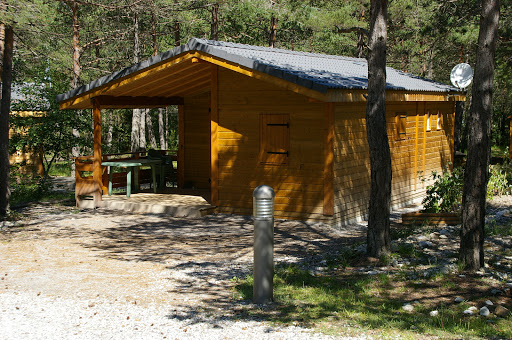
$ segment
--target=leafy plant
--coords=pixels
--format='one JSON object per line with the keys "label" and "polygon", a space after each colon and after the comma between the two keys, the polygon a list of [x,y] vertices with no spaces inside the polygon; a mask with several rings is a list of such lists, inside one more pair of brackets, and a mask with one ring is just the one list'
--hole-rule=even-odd
{"label": "leafy plant", "polygon": [[442,174],[433,171],[431,177],[434,183],[428,186],[427,185],[426,196],[421,203],[423,203],[425,212],[455,212],[459,210],[461,205],[464,180],[464,173],[463,168],[456,167],[451,173],[445,169]]}
{"label": "leafy plant", "polygon": [[510,164],[505,164],[503,165],[490,165],[489,170],[489,179],[487,189],[487,197],[491,198],[495,196],[500,196],[511,192],[511,186],[509,183],[507,176],[510,171]]}

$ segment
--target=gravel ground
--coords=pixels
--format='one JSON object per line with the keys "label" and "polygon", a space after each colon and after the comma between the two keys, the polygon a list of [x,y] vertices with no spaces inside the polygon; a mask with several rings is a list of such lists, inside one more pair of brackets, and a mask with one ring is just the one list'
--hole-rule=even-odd
{"label": "gravel ground", "polygon": [[[159,215],[143,215],[101,210],[78,211],[73,207],[39,205],[26,208],[20,212],[24,218],[16,224],[4,224],[0,233],[0,340],[35,339],[368,339],[364,335],[355,338],[333,337],[315,333],[299,325],[282,327],[241,315],[242,308],[257,308],[249,303],[233,299],[233,277],[243,277],[252,270],[252,219],[244,216],[217,215],[196,219],[171,218]],[[324,225],[297,221],[276,221],[275,262],[280,263],[300,262],[323,250],[332,249],[363,236],[364,228],[360,227],[342,232],[334,230]]]}
{"label": "gravel ground", "polygon": [[[0,295],[0,338],[5,340],[10,339],[144,339],[335,339],[331,337],[318,335],[299,327],[273,327],[263,322],[255,321],[236,321],[228,318],[224,319],[216,317],[202,317],[200,313],[188,315],[177,314],[169,314],[169,309],[162,306],[139,306],[132,304],[99,299],[91,300],[38,296],[28,292],[8,292]],[[364,336],[357,339],[366,339]]]}
{"label": "gravel ground", "polygon": [[[245,308],[258,308],[250,303],[233,299],[233,277],[243,277],[252,271],[252,220],[248,217],[219,214],[198,219],[171,218],[160,215],[122,213],[103,210],[78,210],[73,207],[50,205],[29,206],[21,211],[22,220],[16,223],[0,222],[0,340],[37,339],[371,339],[367,333],[358,337],[330,336],[315,333],[299,325],[283,327],[242,315]],[[335,254],[343,247],[353,247],[365,239],[366,231],[364,224],[348,226],[342,230],[335,230],[323,224],[297,221],[275,221],[275,263],[298,263],[302,267],[313,272],[325,271],[324,255]],[[445,258],[444,247],[452,243],[456,245],[456,231],[444,239],[430,235],[429,240],[433,243],[436,257]],[[495,201],[490,218],[509,218],[512,196]],[[353,268],[353,270],[371,273],[398,271],[400,263],[396,268]],[[421,236],[410,236],[406,241],[419,243]],[[395,212],[391,218],[399,222],[400,212]],[[511,241],[510,237],[498,239],[502,243]],[[418,210],[417,206],[406,210]]]}

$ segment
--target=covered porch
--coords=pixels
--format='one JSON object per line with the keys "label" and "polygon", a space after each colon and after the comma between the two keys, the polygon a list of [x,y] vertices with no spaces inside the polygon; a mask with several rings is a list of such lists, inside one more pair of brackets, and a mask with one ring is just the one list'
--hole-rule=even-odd
{"label": "covered porch", "polygon": [[[76,171],[75,199],[78,207],[103,207],[138,212],[164,213],[176,216],[202,216],[213,211],[218,202],[217,177],[217,158],[216,139],[218,115],[217,110],[217,65],[200,59],[193,53],[186,53],[179,57],[167,60],[161,55],[151,59],[147,62],[136,65],[107,77],[98,79],[93,90],[86,86],[67,92],[61,101],[58,97],[61,109],[91,109],[94,123],[94,138],[93,155],[79,157],[75,159]],[[110,181],[115,193],[107,196],[109,185],[108,167],[101,164],[105,162],[147,160],[148,156],[146,151],[117,154],[102,154],[102,109],[137,109],[163,108],[176,105],[178,109],[178,150],[157,150],[164,156],[172,159],[171,170],[156,175],[165,177],[163,188],[160,184],[155,191],[151,168],[141,166],[134,169],[140,185],[131,186],[135,192],[128,198],[125,192],[116,192],[115,188],[128,187],[130,179],[125,170],[117,171]]]}

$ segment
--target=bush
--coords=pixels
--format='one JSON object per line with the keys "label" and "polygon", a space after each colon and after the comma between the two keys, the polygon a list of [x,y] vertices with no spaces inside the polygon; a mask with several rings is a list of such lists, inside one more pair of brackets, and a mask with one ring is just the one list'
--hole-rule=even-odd
{"label": "bush", "polygon": [[[456,167],[451,173],[445,169],[441,175],[434,171],[431,176],[433,184],[427,186],[426,195],[422,202],[424,206],[424,212],[431,212],[435,213],[442,212],[447,213],[460,211],[462,201],[462,197],[464,182],[464,170],[460,167]],[[512,174],[512,167],[508,161],[502,165],[490,165],[489,170],[489,179],[487,189],[487,198],[492,199],[493,197],[512,193],[512,187],[510,183]]]}
{"label": "bush", "polygon": [[431,185],[427,186],[426,195],[422,202],[424,206],[424,211],[436,213],[441,212],[446,212],[446,213],[459,211],[462,203],[462,195],[464,180],[464,173],[463,168],[457,167],[451,173],[445,169],[442,174],[433,171],[431,177],[435,182]]}

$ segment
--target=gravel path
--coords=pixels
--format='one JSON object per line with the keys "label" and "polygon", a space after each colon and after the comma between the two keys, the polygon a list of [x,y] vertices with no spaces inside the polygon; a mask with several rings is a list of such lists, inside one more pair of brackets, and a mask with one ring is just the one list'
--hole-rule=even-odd
{"label": "gravel path", "polygon": [[[26,217],[16,226],[5,226],[0,234],[0,340],[35,339],[355,339],[322,335],[298,326],[280,327],[242,315],[243,308],[254,308],[253,304],[233,299],[233,277],[243,277],[252,270],[252,221],[248,217],[224,215],[209,216],[199,219],[183,219],[154,215],[129,214],[110,211],[79,211],[72,207],[40,206],[28,207],[21,213]],[[298,262],[308,258],[315,266],[313,254],[332,249],[363,236],[364,228],[338,232],[324,225],[293,221],[276,221],[275,262]]]}

